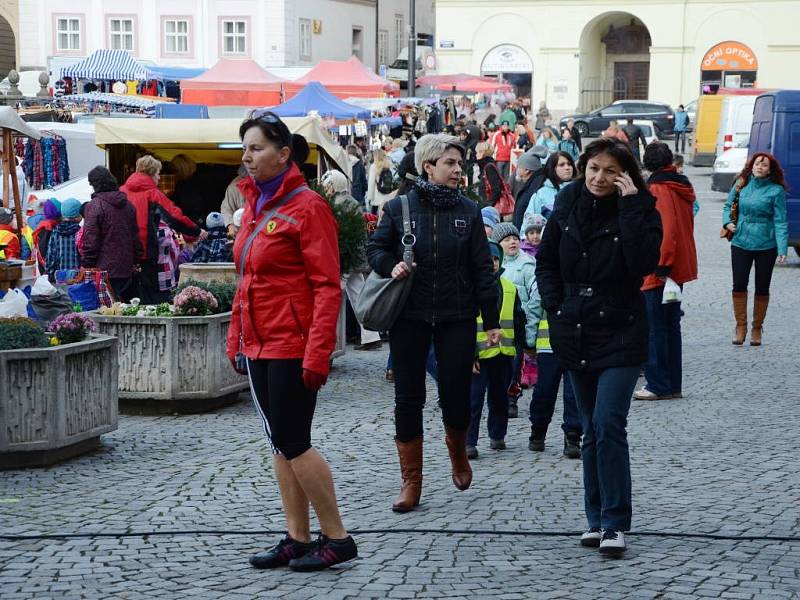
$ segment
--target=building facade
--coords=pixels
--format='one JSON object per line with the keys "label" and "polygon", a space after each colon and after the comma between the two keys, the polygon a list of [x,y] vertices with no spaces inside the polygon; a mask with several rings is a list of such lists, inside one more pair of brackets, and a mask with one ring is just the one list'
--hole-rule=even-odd
{"label": "building facade", "polygon": [[523,94],[529,89],[535,104],[544,99],[550,108],[562,112],[595,108],[615,99],[631,98],[684,104],[719,87],[800,88],[800,35],[796,29],[800,18],[800,2],[784,0],[731,0],[716,2],[705,0],[647,0],[643,1],[571,0],[438,0],[436,10],[436,50],[440,73],[502,74],[511,82],[517,84]]}
{"label": "building facade", "polygon": [[15,0],[0,0],[0,78],[5,77],[8,71],[17,67],[17,43],[19,24],[18,2]]}
{"label": "building facade", "polygon": [[[47,67],[49,58],[85,57],[98,48],[122,48],[142,61],[179,66],[210,67],[220,58],[250,58],[266,67],[312,66],[323,59],[344,60],[354,54],[370,67],[391,62],[409,42],[409,0],[223,0],[19,0],[18,62],[21,71]],[[418,32],[434,36],[433,0],[417,1],[416,25]],[[18,3],[0,1],[0,17],[4,5]],[[2,39],[2,24],[0,20],[0,43]]]}

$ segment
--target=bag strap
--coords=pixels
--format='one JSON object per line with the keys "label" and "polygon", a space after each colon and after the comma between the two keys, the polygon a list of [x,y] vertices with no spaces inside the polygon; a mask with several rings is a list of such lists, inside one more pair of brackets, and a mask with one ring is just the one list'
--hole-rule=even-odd
{"label": "bag strap", "polygon": [[256,237],[282,206],[289,202],[291,199],[301,192],[309,190],[308,186],[301,185],[288,193],[269,211],[264,215],[255,228],[248,237],[244,245],[240,259],[240,264],[239,275],[243,278],[246,259],[252,245]]}
{"label": "bag strap", "polygon": [[409,204],[407,195],[401,195],[400,198],[402,211],[403,227],[403,236],[401,241],[403,245],[403,260],[411,269],[414,259],[413,247],[416,242],[416,238],[411,230],[411,224]]}

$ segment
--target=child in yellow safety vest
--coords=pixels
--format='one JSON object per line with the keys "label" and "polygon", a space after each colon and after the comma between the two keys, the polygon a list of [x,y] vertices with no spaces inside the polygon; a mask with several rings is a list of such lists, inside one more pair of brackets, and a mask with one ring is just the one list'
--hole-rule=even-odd
{"label": "child in yellow safety vest", "polygon": [[499,345],[489,345],[488,336],[483,330],[481,316],[478,317],[478,329],[476,351],[471,389],[471,420],[466,439],[466,451],[469,458],[474,459],[478,457],[477,442],[484,400],[488,392],[488,411],[487,424],[491,449],[502,450],[506,448],[505,439],[508,422],[508,399],[507,390],[513,375],[513,361],[519,349],[529,350],[525,345],[525,314],[521,306],[516,285],[502,276],[503,251],[497,243],[489,242],[499,292],[501,339]]}

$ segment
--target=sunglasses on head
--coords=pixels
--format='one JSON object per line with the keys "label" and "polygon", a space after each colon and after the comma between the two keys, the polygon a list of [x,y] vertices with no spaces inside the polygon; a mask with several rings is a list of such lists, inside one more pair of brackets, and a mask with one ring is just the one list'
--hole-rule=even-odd
{"label": "sunglasses on head", "polygon": [[265,109],[257,109],[251,113],[250,118],[271,126],[273,130],[276,134],[281,144],[287,146],[291,144],[291,132],[288,133],[288,137],[284,133],[283,128],[279,127],[282,122],[279,117],[272,112]]}

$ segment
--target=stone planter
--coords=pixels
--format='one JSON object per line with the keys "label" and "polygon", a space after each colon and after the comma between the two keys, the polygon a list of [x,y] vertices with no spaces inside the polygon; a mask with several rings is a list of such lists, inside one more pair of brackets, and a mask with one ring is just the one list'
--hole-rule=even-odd
{"label": "stone planter", "polygon": [[96,448],[100,443],[100,435],[118,428],[117,358],[117,340],[112,337],[94,334],[82,342],[51,347],[0,351],[0,468],[6,469],[49,465]]}
{"label": "stone planter", "polygon": [[238,275],[233,261],[228,263],[185,263],[180,266],[180,284],[192,280],[200,282],[209,283],[216,281],[227,283],[236,283],[238,279]]}
{"label": "stone planter", "polygon": [[119,338],[119,395],[121,412],[134,414],[185,413],[205,412],[238,401],[239,393],[248,387],[247,378],[236,373],[226,357],[226,337],[232,313],[228,313],[199,317],[126,317],[91,314],[101,332]]}

